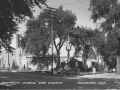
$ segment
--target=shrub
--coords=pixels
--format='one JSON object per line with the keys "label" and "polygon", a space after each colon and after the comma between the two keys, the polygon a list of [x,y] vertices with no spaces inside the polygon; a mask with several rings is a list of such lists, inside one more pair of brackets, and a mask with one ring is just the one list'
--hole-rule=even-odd
{"label": "shrub", "polygon": [[15,64],[15,60],[14,62],[13,60],[12,69],[18,69],[19,67],[19,66]]}

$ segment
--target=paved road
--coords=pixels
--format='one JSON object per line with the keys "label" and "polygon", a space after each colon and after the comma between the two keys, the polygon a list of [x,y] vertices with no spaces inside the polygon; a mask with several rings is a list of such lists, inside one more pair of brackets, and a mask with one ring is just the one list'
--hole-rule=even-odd
{"label": "paved road", "polygon": [[[59,76],[44,74],[35,73],[31,72],[24,73],[12,72],[0,72],[0,89],[8,88],[9,89],[120,89],[120,79],[118,78],[105,78],[105,76],[110,76],[114,74],[109,75],[105,74],[102,76],[104,76],[103,78],[98,76],[99,75],[95,75],[89,76],[91,75],[79,76]],[[96,77],[98,78],[93,78]]]}

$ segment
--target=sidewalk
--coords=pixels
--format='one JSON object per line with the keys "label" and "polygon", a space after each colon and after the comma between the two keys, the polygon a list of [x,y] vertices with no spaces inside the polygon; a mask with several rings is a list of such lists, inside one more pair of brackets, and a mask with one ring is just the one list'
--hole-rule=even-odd
{"label": "sidewalk", "polygon": [[23,71],[17,70],[8,70],[10,71],[6,70],[0,70],[0,72],[35,72],[31,70],[21,70]]}
{"label": "sidewalk", "polygon": [[90,78],[111,78],[120,79],[120,75],[119,75],[115,73],[103,73],[101,74],[97,74],[87,75],[79,76],[77,77]]}

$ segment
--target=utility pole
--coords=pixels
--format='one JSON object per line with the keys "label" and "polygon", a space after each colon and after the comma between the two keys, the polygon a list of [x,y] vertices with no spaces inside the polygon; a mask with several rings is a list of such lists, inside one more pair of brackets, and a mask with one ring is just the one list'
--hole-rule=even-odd
{"label": "utility pole", "polygon": [[10,67],[9,60],[9,50],[8,52],[8,72]]}
{"label": "utility pole", "polygon": [[51,33],[51,39],[52,49],[51,47],[52,51],[51,49],[52,57],[52,61],[51,72],[53,75],[53,63],[54,59],[53,52],[53,19],[57,9],[49,7],[47,7],[48,9],[46,10],[50,12],[50,20],[47,21],[50,23]]}
{"label": "utility pole", "polygon": [[20,59],[20,72],[21,70],[21,50],[19,55]]}
{"label": "utility pole", "polygon": [[[68,52],[68,60],[70,56],[70,49],[71,49],[69,41],[69,33],[68,36],[68,44],[67,48]],[[69,62],[67,59],[67,64]]]}
{"label": "utility pole", "polygon": [[7,48],[8,50],[7,49],[8,57],[8,72],[10,68],[9,59],[9,52],[10,50],[9,45],[9,41],[8,44]]}
{"label": "utility pole", "polygon": [[53,75],[53,63],[54,59],[53,54],[53,24],[51,22],[51,38],[52,50],[51,49],[52,53],[52,65],[51,70]]}

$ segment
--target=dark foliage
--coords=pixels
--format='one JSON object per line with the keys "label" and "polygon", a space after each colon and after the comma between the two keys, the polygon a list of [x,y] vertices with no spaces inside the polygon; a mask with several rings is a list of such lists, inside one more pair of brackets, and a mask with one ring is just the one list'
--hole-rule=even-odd
{"label": "dark foliage", "polygon": [[[76,19],[76,15],[74,14],[69,10],[64,10],[62,6],[58,7],[60,8],[54,9],[50,9],[52,8],[48,9],[48,8],[43,10],[43,12],[41,12],[39,16],[35,19],[28,20],[27,25],[27,32],[26,30],[25,35],[21,41],[21,47],[25,50],[26,54],[28,54],[33,55],[37,57],[46,55],[47,54],[51,44],[51,40],[52,36],[53,36],[53,43],[55,47],[57,56],[58,56],[58,67],[60,67],[60,51],[63,45],[66,40],[68,34],[72,29],[75,25]],[[56,42],[56,39],[59,39],[59,42]],[[53,29],[51,32],[52,27]],[[53,35],[52,34],[53,31]]]}
{"label": "dark foliage", "polygon": [[78,71],[79,68],[80,71],[84,71],[85,70],[82,62],[77,60],[78,59],[76,59],[72,57],[69,62],[69,66],[71,67],[71,70]]}
{"label": "dark foliage", "polygon": [[20,22],[24,21],[26,16],[31,17],[29,18],[33,17],[33,12],[32,8],[36,5],[40,7],[41,7],[41,4],[47,5],[45,4],[46,0],[0,0],[0,48],[3,47],[9,51],[11,52],[13,48],[10,45],[13,35],[14,34],[18,31],[18,26],[19,22]]}
{"label": "dark foliage", "polygon": [[15,70],[19,68],[19,66],[15,64],[15,60],[14,62],[13,60],[12,69],[16,69]]}

